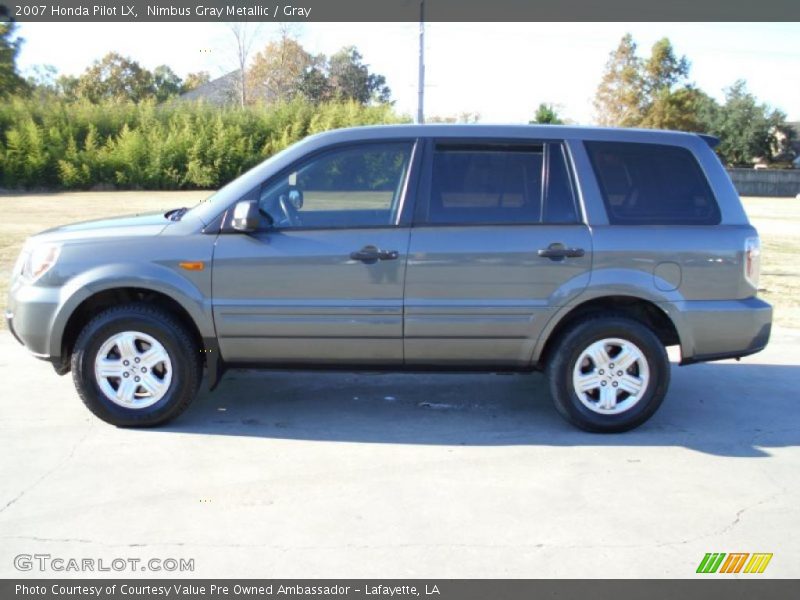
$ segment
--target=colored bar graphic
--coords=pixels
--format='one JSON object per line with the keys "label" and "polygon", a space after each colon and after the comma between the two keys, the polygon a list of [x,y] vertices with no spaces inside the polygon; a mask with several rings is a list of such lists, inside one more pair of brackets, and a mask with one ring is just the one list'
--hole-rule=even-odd
{"label": "colored bar graphic", "polygon": [[697,569],[696,573],[716,573],[726,554],[724,553],[706,553],[703,559]]}
{"label": "colored bar graphic", "polygon": [[739,573],[750,553],[730,553],[720,569],[720,573]]}
{"label": "colored bar graphic", "polygon": [[739,560],[736,565],[735,570],[732,572],[736,573],[739,573],[743,567],[747,558],[748,558],[749,554],[750,553],[742,553]]}
{"label": "colored bar graphic", "polygon": [[710,553],[706,553],[700,563],[696,570],[696,573],[704,573],[706,565],[709,560],[711,556],[711,554]]}
{"label": "colored bar graphic", "polygon": [[745,568],[745,573],[763,573],[770,561],[773,555],[772,553],[755,553],[750,560]]}
{"label": "colored bar graphic", "polygon": [[744,567],[744,573],[751,574],[758,574],[763,573],[773,557],[773,553],[738,553],[706,553],[697,568],[695,572],[707,574],[711,573],[728,574],[739,574]]}

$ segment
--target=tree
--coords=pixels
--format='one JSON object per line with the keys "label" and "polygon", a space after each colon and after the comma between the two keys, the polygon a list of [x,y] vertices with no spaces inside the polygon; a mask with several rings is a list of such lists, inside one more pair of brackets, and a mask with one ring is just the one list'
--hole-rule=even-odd
{"label": "tree", "polygon": [[791,136],[787,134],[786,114],[758,102],[747,90],[745,81],[738,81],[725,91],[725,102],[721,105],[701,90],[685,82],[688,74],[688,61],[684,58],[676,59],[667,40],[661,40],[654,47],[652,57],[644,63],[643,81],[647,81],[641,120],[635,125],[643,127],[712,133],[722,140],[716,151],[725,164],[750,166],[757,158],[770,160],[789,156]]}
{"label": "tree", "polygon": [[58,93],[57,70],[53,65],[36,65],[31,68],[26,80],[27,87],[41,97],[45,97],[49,95],[53,95]]}
{"label": "tree", "polygon": [[331,100],[333,93],[333,88],[326,73],[326,60],[323,54],[315,57],[313,66],[306,69],[301,78],[298,90],[301,95],[313,103],[317,104]]}
{"label": "tree", "polygon": [[204,71],[200,71],[188,74],[183,82],[181,93],[185,93],[209,82],[210,80],[210,76],[208,72]]}
{"label": "tree", "polygon": [[384,76],[370,72],[368,65],[363,63],[363,58],[355,46],[349,46],[342,49],[330,57],[328,67],[330,82],[335,96],[344,99],[352,99],[364,105],[372,101],[380,103],[386,103],[390,101],[391,91]]}
{"label": "tree", "polygon": [[247,74],[248,84],[252,101],[257,99],[269,102],[288,101],[299,93],[306,74],[314,65],[314,59],[297,40],[284,33],[280,40],[271,42],[259,53],[254,57],[252,65]]}
{"label": "tree", "polygon": [[540,103],[532,121],[529,121],[530,124],[563,124],[563,121],[558,114],[554,105],[545,103]]}
{"label": "tree", "polygon": [[120,99],[138,102],[155,94],[155,85],[153,75],[130,58],[124,57],[114,52],[110,52],[91,66],[79,77],[75,91],[78,96],[86,98],[95,103],[108,99]]}
{"label": "tree", "polygon": [[775,126],[773,134],[773,140],[770,150],[772,160],[780,162],[791,163],[798,155],[794,148],[794,144],[797,136],[795,128],[785,121]]}
{"label": "tree", "polygon": [[183,83],[180,77],[167,65],[160,65],[154,69],[152,76],[155,97],[158,102],[162,102],[167,100],[172,97],[179,95],[183,92]]}
{"label": "tree", "polygon": [[57,96],[58,95],[70,101],[76,100],[78,96],[79,77],[71,75],[62,75],[57,78],[55,83]]}
{"label": "tree", "polygon": [[329,58],[322,54],[314,56],[307,52],[302,44],[284,28],[280,40],[271,42],[255,57],[247,75],[247,85],[251,101],[258,100],[269,102],[287,101],[299,95],[316,104],[336,99],[352,100],[364,105],[371,103],[389,103],[391,93],[384,76],[370,71],[369,66],[364,64],[362,56],[355,47],[345,47]]}
{"label": "tree", "polygon": [[240,104],[243,108],[248,101],[247,86],[247,67],[252,46],[259,30],[250,31],[247,23],[238,22],[230,24],[230,29],[235,39],[235,47],[236,59],[239,71],[238,80],[239,78],[239,94]]}
{"label": "tree", "polygon": [[25,81],[19,74],[16,67],[16,60],[22,44],[23,39],[15,35],[16,24],[8,22],[0,22],[0,97],[20,92],[26,91],[27,85]]}
{"label": "tree", "polygon": [[642,65],[641,80],[644,94],[649,101],[653,101],[655,97],[666,90],[671,92],[677,85],[685,83],[691,65],[685,56],[678,58],[668,38],[662,38],[656,42],[652,48],[650,57]]}
{"label": "tree", "polygon": [[712,113],[716,108],[716,102],[706,94],[697,88],[686,86],[674,91],[664,88],[654,93],[648,103],[647,110],[638,126],[646,128],[679,130],[677,131],[703,132],[708,131]]}
{"label": "tree", "polygon": [[694,112],[695,104],[703,101],[702,93],[688,83],[690,64],[685,56],[677,56],[669,38],[662,38],[653,45],[649,57],[642,59],[636,55],[637,46],[631,35],[627,33],[610,56],[594,102],[600,124],[627,127],[645,127],[684,130],[704,129],[704,125]]}
{"label": "tree", "polygon": [[757,99],[748,92],[744,81],[739,80],[725,90],[725,102],[718,110],[711,124],[711,132],[720,138],[721,142],[716,151],[727,164],[751,166],[757,158],[771,159],[781,151],[781,144],[777,137],[782,128],[786,128],[786,115],[780,111],[771,109],[767,105],[758,103]]}
{"label": "tree", "polygon": [[604,74],[598,87],[594,102],[598,123],[602,125],[629,127],[638,125],[642,118],[644,105],[643,90],[642,63],[636,54],[637,46],[631,34],[626,34],[621,40],[618,46],[610,55],[606,65]]}

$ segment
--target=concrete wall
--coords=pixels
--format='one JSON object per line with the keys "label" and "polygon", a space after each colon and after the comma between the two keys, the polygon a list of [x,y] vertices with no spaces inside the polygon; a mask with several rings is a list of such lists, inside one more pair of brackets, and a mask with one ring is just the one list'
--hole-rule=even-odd
{"label": "concrete wall", "polygon": [[800,193],[800,169],[789,169],[785,170],[771,169],[755,169],[731,168],[728,172],[740,196],[781,196],[794,197]]}

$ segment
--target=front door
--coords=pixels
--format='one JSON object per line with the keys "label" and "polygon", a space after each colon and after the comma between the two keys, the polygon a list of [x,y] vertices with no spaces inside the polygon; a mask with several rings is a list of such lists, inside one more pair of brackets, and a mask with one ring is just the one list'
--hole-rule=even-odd
{"label": "front door", "polygon": [[313,155],[265,182],[257,192],[264,223],[260,230],[254,234],[220,233],[214,255],[213,290],[213,311],[222,356],[226,361],[283,364],[396,364],[402,362],[402,304],[409,231],[401,219],[414,143],[409,140],[341,146]]}
{"label": "front door", "polygon": [[560,143],[486,142],[467,143],[442,140],[432,143],[410,240],[405,297],[405,358],[406,364],[517,367],[528,366],[537,337],[550,315],[587,285],[592,256],[590,230],[580,220],[564,147]]}

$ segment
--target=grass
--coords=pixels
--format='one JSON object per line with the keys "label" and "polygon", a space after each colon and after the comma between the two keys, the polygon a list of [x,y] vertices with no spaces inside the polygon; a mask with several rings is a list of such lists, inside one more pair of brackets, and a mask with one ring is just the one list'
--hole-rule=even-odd
{"label": "grass", "polygon": [[[0,303],[5,304],[11,270],[26,237],[45,229],[68,223],[111,216],[153,211],[162,211],[179,206],[190,206],[207,196],[209,192],[87,192],[73,193],[0,195],[0,278]],[[760,295],[775,307],[775,323],[782,326],[800,328],[800,233],[800,201],[792,198],[743,198],[744,204],[752,222],[759,230],[762,241],[762,270]],[[0,328],[6,327],[3,319],[0,323]]]}
{"label": "grass", "polygon": [[762,244],[762,265],[759,295],[775,307],[774,320],[776,324],[788,327],[800,328],[800,248],[800,200],[793,198],[743,198],[743,203],[751,221],[758,229]]}

